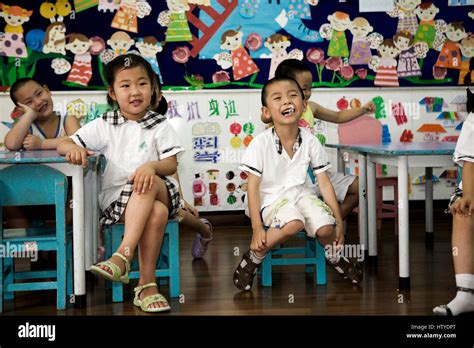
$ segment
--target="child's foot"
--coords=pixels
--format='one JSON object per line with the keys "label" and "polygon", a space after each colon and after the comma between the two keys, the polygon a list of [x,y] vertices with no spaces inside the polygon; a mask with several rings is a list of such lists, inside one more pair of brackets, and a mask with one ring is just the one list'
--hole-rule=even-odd
{"label": "child's foot", "polygon": [[241,261],[237,267],[234,273],[233,277],[234,285],[239,289],[243,291],[249,291],[252,286],[254,278],[261,263],[263,259],[255,255],[254,251],[248,250],[243,256]]}
{"label": "child's foot", "polygon": [[338,261],[327,259],[328,264],[332,266],[343,278],[349,280],[353,284],[357,284],[361,282],[363,278],[363,273],[359,263],[355,261],[352,261],[343,256],[341,256]]}
{"label": "child's foot", "polygon": [[206,219],[199,219],[208,227],[209,231],[209,237],[205,238],[199,233],[197,233],[191,247],[191,253],[193,258],[196,259],[202,258],[206,252],[208,248],[208,244],[212,241],[213,237],[213,228],[211,223]]}
{"label": "child's foot", "polygon": [[106,279],[113,281],[118,281],[123,283],[128,284],[129,280],[130,262],[127,258],[116,251],[109,260],[100,262],[90,267],[90,271],[94,274],[104,277]]}
{"label": "child's foot", "polygon": [[465,288],[461,287],[457,287],[457,292],[456,296],[450,303],[446,305],[442,305],[438,306],[433,309],[434,314],[440,316],[455,316],[467,312],[474,312],[474,289]]}
{"label": "child's foot", "polygon": [[142,284],[137,286],[134,290],[135,292],[134,305],[141,308],[144,312],[158,312],[170,310],[169,304],[164,296],[159,293],[156,283],[152,282],[154,283]]}

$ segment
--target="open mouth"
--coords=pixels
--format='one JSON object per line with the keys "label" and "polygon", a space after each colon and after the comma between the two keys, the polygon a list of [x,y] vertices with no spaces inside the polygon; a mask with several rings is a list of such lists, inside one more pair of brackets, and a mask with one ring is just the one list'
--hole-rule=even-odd
{"label": "open mouth", "polygon": [[141,100],[135,100],[130,103],[131,104],[136,107],[140,105],[142,102]]}
{"label": "open mouth", "polygon": [[42,105],[37,111],[40,113],[42,113],[46,111],[48,107],[48,104],[46,103]]}
{"label": "open mouth", "polygon": [[292,116],[295,112],[295,107],[291,105],[292,106],[290,106],[282,111],[282,115],[285,117],[287,117]]}

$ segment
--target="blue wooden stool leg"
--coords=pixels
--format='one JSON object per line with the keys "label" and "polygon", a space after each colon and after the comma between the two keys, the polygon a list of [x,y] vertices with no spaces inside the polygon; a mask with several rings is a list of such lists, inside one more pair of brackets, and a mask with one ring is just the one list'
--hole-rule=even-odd
{"label": "blue wooden stool leg", "polygon": [[[305,257],[308,258],[315,258],[316,256],[315,243],[315,239],[313,238],[306,237],[305,240]],[[307,273],[311,273],[315,270],[316,264],[308,263],[307,263],[305,268],[306,272]]]}
{"label": "blue wooden stool leg", "polygon": [[167,224],[167,229],[169,229],[169,259],[170,281],[170,297],[179,297],[180,293],[180,283],[179,260],[179,226],[177,222],[172,222]]}
{"label": "blue wooden stool leg", "polygon": [[261,265],[262,285],[263,286],[272,286],[272,251],[269,251],[263,260]]}
{"label": "blue wooden stool leg", "polygon": [[318,285],[322,285],[326,284],[326,264],[325,253],[324,249],[320,243],[316,240],[313,242],[315,243],[316,255],[317,259],[316,264],[316,281]]}
{"label": "blue wooden stool leg", "polygon": [[[4,261],[4,266],[6,277],[5,275],[4,283],[5,285],[14,283],[14,263],[13,258],[5,258]],[[4,299],[5,301],[9,301],[14,300],[14,292],[4,292]]]}
{"label": "blue wooden stool leg", "polygon": [[[111,232],[111,249],[115,251],[120,245],[124,230],[124,224],[114,225],[110,226]],[[112,282],[112,298],[113,302],[123,302],[123,287],[122,283],[118,282]]]}
{"label": "blue wooden stool leg", "polygon": [[[4,292],[3,294],[4,282],[3,278],[4,270],[4,259],[0,257],[0,313],[3,313],[3,306]],[[0,242],[2,242],[2,235],[0,235]],[[3,232],[0,228],[0,233],[4,234],[3,233]]]}

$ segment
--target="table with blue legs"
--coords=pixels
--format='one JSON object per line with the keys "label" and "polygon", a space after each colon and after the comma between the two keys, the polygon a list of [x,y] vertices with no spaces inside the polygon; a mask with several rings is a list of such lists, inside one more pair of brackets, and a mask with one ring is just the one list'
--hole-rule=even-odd
{"label": "table with blue legs", "polygon": [[84,308],[86,304],[85,270],[90,268],[97,258],[98,233],[99,229],[98,222],[98,207],[97,202],[99,161],[97,156],[90,156],[87,168],[67,163],[64,157],[59,155],[53,150],[40,150],[34,151],[0,152],[0,170],[10,165],[33,164],[42,164],[56,169],[65,175],[72,178],[73,235],[74,277],[74,297],[69,300],[78,308]]}
{"label": "table with blue legs", "polygon": [[410,290],[409,251],[409,203],[408,190],[409,186],[408,175],[409,168],[425,168],[425,207],[426,239],[428,243],[433,242],[433,185],[432,176],[434,167],[454,167],[452,158],[456,143],[425,142],[415,143],[385,144],[326,144],[327,147],[338,149],[338,170],[341,170],[342,157],[340,152],[357,152],[359,161],[359,223],[360,243],[363,250],[368,250],[368,258],[376,261],[377,257],[376,198],[376,163],[397,167],[398,189],[398,219],[399,267],[399,290]]}

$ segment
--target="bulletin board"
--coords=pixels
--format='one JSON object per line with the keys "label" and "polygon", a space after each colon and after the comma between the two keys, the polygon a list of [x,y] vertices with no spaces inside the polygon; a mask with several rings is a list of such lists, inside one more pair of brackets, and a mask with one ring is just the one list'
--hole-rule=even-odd
{"label": "bulletin board", "polygon": [[[391,10],[379,12],[373,1],[341,0],[191,0],[176,1],[169,9],[167,1],[123,0],[2,0],[0,24],[0,89],[5,90],[19,77],[34,77],[54,90],[104,89],[104,64],[117,55],[127,52],[142,54],[152,65],[162,81],[165,90],[181,90],[259,88],[267,80],[281,60],[288,58],[302,59],[312,70],[314,87],[339,88],[343,87],[406,86],[423,88],[427,86],[454,86],[460,84],[471,84],[471,59],[474,54],[474,39],[468,35],[473,29],[473,1],[455,0],[432,0],[433,5],[421,0],[397,0]],[[409,34],[396,38],[396,48],[382,45],[384,39],[391,39],[403,29]],[[378,52],[385,55],[378,58]]]}

